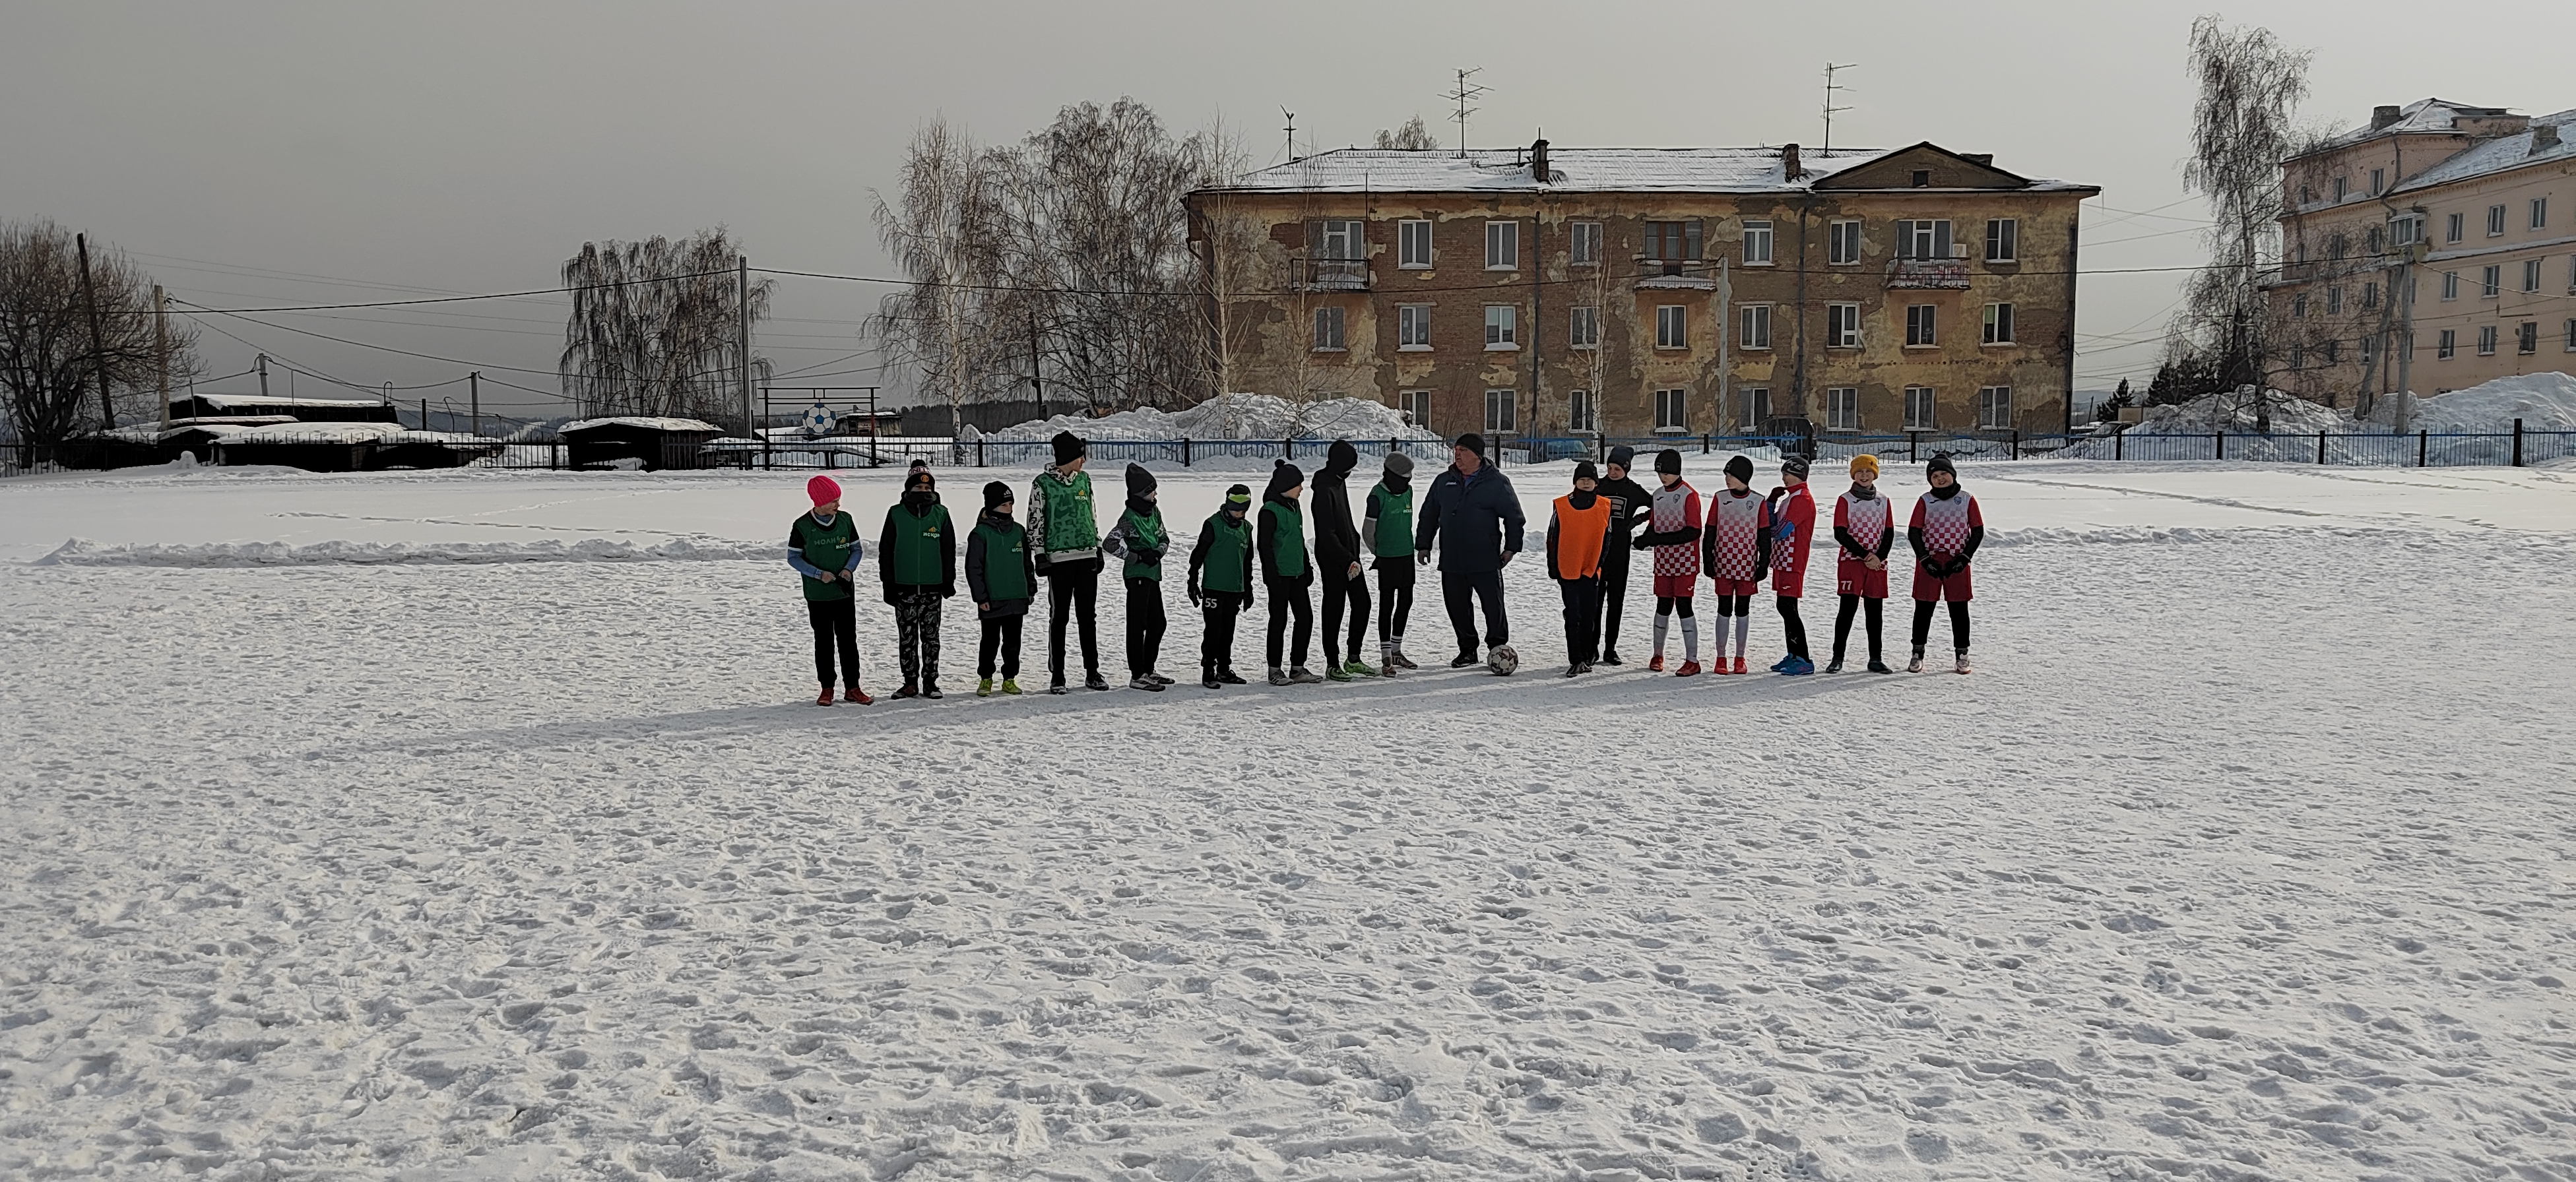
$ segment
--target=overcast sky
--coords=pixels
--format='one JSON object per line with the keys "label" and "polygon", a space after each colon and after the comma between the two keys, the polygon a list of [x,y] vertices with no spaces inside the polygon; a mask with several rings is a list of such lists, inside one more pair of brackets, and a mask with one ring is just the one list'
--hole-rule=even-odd
{"label": "overcast sky", "polygon": [[[1454,144],[1442,99],[1454,67],[1483,67],[1471,143],[1629,146],[1816,143],[1824,62],[1852,63],[1835,142],[1886,147],[1928,139],[2021,173],[2101,185],[2087,216],[2085,268],[2155,267],[2199,262],[2201,203],[2179,187],[2189,104],[2183,42],[2198,5],[1848,1],[1833,5],[1302,2],[1264,5],[1095,0],[1079,3],[560,3],[466,0],[411,5],[0,0],[0,218],[47,217],[132,253],[182,299],[234,308],[547,287],[582,241],[731,227],[759,266],[890,275],[866,217],[871,189],[891,189],[906,136],[940,112],[987,140],[1017,139],[1069,102],[1135,97],[1184,130],[1220,117],[1243,128],[1256,161],[1279,156],[1282,105],[1318,148],[1359,143],[1419,112]],[[2521,6],[2486,36],[2419,37],[2423,7],[2376,0],[2277,0],[2221,10],[2316,51],[2307,121],[2351,126],[2374,105],[2434,96],[2542,113],[2576,105],[2562,62],[2576,30],[2576,7]],[[551,391],[564,303],[533,299],[422,309],[261,316],[271,324],[458,360],[425,360],[228,318],[208,318],[205,352],[215,374],[246,368],[255,349],[367,387],[441,382],[477,365],[494,378]],[[818,383],[871,382],[858,326],[884,287],[786,279],[759,349]],[[2151,372],[2175,274],[2088,274],[2080,285],[2079,389]],[[488,387],[486,405],[534,410],[537,396]]]}

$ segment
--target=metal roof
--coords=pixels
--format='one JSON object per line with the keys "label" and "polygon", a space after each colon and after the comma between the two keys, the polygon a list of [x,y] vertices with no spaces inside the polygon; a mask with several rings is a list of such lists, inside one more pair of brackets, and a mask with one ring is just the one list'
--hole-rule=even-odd
{"label": "metal roof", "polygon": [[[1233,184],[1201,191],[1216,193],[1402,193],[1627,192],[1727,193],[1804,192],[1819,180],[1907,149],[1841,149],[1830,157],[1802,154],[1803,177],[1794,181],[1784,178],[1780,149],[1771,147],[1597,148],[1552,146],[1548,151],[1551,179],[1544,187],[1533,178],[1527,148],[1471,150],[1462,156],[1453,150],[1338,149],[1248,173]],[[2035,180],[2023,191],[2090,188],[2061,181]]]}

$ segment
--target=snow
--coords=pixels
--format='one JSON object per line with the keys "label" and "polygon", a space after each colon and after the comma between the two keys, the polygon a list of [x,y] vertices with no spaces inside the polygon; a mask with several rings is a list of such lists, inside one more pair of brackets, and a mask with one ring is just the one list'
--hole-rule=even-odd
{"label": "snow", "polygon": [[1250,439],[1261,440],[1403,439],[1427,441],[1441,438],[1435,433],[1408,425],[1400,411],[1370,400],[1355,398],[1322,399],[1301,405],[1272,395],[1238,393],[1219,396],[1175,413],[1148,407],[1101,416],[1060,415],[981,434],[982,439],[1044,441],[1065,430],[1087,439],[1130,441]]}
{"label": "snow", "polygon": [[[1888,149],[1839,148],[1830,158],[1810,153],[1801,160],[1806,175],[1795,181],[1785,179],[1779,147],[1596,148],[1550,146],[1550,192],[1800,193],[1825,178],[1891,154]],[[1333,149],[1254,171],[1213,192],[1318,192],[1373,193],[1531,192],[1539,190],[1524,148],[1473,150],[1467,153],[1359,148]],[[2037,180],[2028,189],[2038,191],[2084,188],[2061,181]]]}
{"label": "snow", "polygon": [[343,409],[348,408],[378,408],[386,404],[378,399],[329,399],[256,395],[235,395],[211,393],[190,393],[183,396],[180,401],[192,400],[203,407],[219,409],[237,406],[259,407],[282,406]]}
{"label": "snow", "polygon": [[2412,400],[2410,422],[2419,429],[2438,433],[2509,432],[2515,419],[2523,419],[2525,431],[2576,431],[2576,378],[2553,372],[2500,378],[2444,394]]}
{"label": "snow", "polygon": [[255,428],[226,435],[223,442],[235,444],[272,444],[319,443],[342,444],[389,442],[414,433],[396,422],[305,422],[299,421]]}
{"label": "snow", "polygon": [[[0,802],[15,840],[0,883],[0,1176],[275,1178],[1894,1178],[2563,1178],[2572,1120],[2570,879],[2576,481],[2565,471],[1965,461],[1996,534],[1979,566],[1978,675],[1653,678],[1637,666],[1565,682],[1552,593],[1529,558],[1507,568],[1520,676],[1427,669],[1389,682],[815,707],[795,583],[776,553],[809,473],[305,473],[204,468],[0,481]],[[1233,475],[1166,473],[1163,500],[1184,545]],[[863,526],[896,497],[901,470],[837,472]],[[971,688],[972,609],[948,605],[946,687]],[[892,625],[872,596],[859,606],[872,687],[886,688]],[[1174,588],[1165,669],[1187,672],[1199,629]],[[1413,612],[1416,655],[1446,656],[1434,578]],[[1561,464],[1510,471],[1532,514],[1566,483]],[[1622,649],[1642,658],[1651,600],[1632,585]],[[609,562],[488,558],[616,542]],[[1100,624],[1115,669],[1123,591],[1110,583]],[[1807,618],[1821,646],[1832,624],[1816,573]],[[1754,623],[1757,667],[1779,637],[1766,604]],[[1922,488],[1911,465],[1886,480],[1902,504]],[[1727,456],[1690,454],[1702,488]],[[1258,608],[1236,651],[1257,666]]]}
{"label": "snow", "polygon": [[702,432],[712,434],[722,434],[722,428],[699,420],[672,417],[638,416],[611,416],[576,420],[563,423],[557,429],[557,434],[569,434],[604,426],[625,426],[648,430],[671,432]]}

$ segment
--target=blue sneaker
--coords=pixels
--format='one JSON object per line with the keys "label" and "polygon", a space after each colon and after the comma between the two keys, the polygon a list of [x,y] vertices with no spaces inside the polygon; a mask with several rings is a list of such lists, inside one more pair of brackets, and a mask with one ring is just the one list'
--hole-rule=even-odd
{"label": "blue sneaker", "polygon": [[1800,676],[1812,674],[1816,671],[1812,659],[1792,657],[1785,660],[1779,671],[1782,675]]}
{"label": "blue sneaker", "polygon": [[1779,673],[1786,673],[1790,666],[1799,659],[1793,655],[1785,655],[1769,667],[1772,672]]}

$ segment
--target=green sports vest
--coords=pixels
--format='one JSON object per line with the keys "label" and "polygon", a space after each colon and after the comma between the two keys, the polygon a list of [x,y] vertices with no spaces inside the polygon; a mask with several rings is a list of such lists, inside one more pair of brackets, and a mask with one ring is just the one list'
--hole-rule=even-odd
{"label": "green sports vest", "polygon": [[1250,590],[1245,584],[1244,574],[1253,540],[1253,531],[1248,518],[1240,523],[1229,523],[1223,512],[1211,516],[1203,528],[1209,536],[1209,548],[1202,571],[1202,586],[1205,591],[1241,594]]}
{"label": "green sports vest", "polygon": [[1410,487],[1399,493],[1378,484],[1370,489],[1367,515],[1376,519],[1375,536],[1369,540],[1373,556],[1391,558],[1411,557],[1415,552],[1415,526],[1413,518],[1413,491]]}
{"label": "green sports vest", "polygon": [[939,586],[947,584],[952,577],[943,560],[943,543],[951,524],[945,505],[932,505],[930,513],[917,516],[906,507],[898,505],[888,511],[892,546],[879,558],[894,584],[908,586]]}
{"label": "green sports vest", "polygon": [[[1130,550],[1139,547],[1160,552],[1166,549],[1167,541],[1159,514],[1150,518],[1140,517],[1131,509],[1122,512],[1121,523],[1128,529]],[[1161,563],[1148,564],[1140,563],[1129,557],[1122,570],[1122,577],[1129,580],[1142,579],[1157,580],[1161,578]]]}
{"label": "green sports vest", "polygon": [[1307,556],[1302,524],[1302,511],[1277,501],[1265,501],[1262,512],[1271,516],[1279,535],[1276,551],[1276,564],[1269,573],[1272,577],[1295,578],[1307,573]]}

